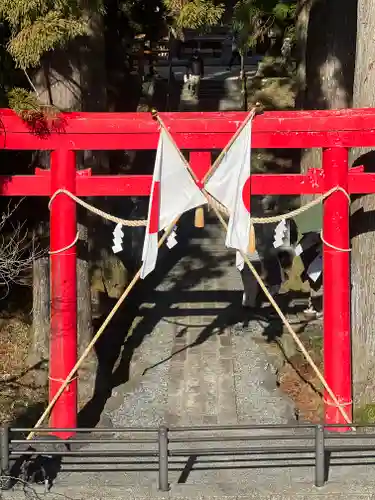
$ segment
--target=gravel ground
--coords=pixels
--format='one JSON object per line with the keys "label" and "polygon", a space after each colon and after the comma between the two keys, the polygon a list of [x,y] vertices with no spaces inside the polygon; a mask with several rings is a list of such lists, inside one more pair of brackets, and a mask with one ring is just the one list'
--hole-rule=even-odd
{"label": "gravel ground", "polygon": [[264,351],[251,337],[247,330],[243,335],[233,336],[234,350],[235,382],[237,409],[239,423],[253,423],[272,424],[295,423],[294,410],[293,403],[286,398],[276,387],[276,382],[275,371],[266,355]]}
{"label": "gravel ground", "polygon": [[168,396],[168,386],[169,360],[158,365],[159,362],[169,357],[171,352],[173,340],[173,329],[169,323],[161,321],[150,335],[146,337],[139,352],[138,362],[151,366],[156,365],[151,371],[146,372],[144,376],[140,377],[138,384],[126,391],[121,388],[115,390],[113,395],[119,403],[118,408],[112,411],[105,410],[106,415],[110,418],[114,427],[153,427],[158,426],[165,422],[165,413],[167,408]]}

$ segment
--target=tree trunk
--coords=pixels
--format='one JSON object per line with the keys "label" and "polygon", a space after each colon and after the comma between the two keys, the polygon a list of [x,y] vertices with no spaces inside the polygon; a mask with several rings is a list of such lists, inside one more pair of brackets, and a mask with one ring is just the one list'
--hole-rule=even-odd
{"label": "tree trunk", "polygon": [[[307,52],[309,29],[310,12],[315,0],[299,0],[297,7],[296,33],[297,65],[296,72],[297,92],[295,104],[295,109],[309,109],[309,104],[307,100]],[[306,173],[310,167],[310,164],[314,165],[321,165],[321,154],[320,150],[315,150],[301,149],[300,167],[301,173]],[[303,220],[309,221],[315,219],[321,218],[321,210],[318,206],[315,214],[307,213]],[[314,195],[301,195],[301,203],[306,204],[314,199]],[[305,230],[310,228],[300,226],[299,230]]]}
{"label": "tree trunk", "polygon": [[[106,86],[105,47],[103,29],[103,20],[101,15],[97,13],[87,12],[88,35],[79,39],[81,102],[81,111],[102,112],[106,111]],[[80,355],[91,340],[93,331],[92,322],[92,298],[90,269],[92,254],[91,249],[93,245],[93,228],[100,226],[103,221],[96,216],[90,213],[85,209],[80,208],[78,212],[80,224],[81,246],[81,262],[77,272],[77,278],[78,298],[77,303],[78,311],[82,310],[78,317],[79,353]],[[87,358],[80,372],[79,383],[80,403],[88,402],[95,384],[96,360],[94,349]],[[83,151],[82,156],[82,168],[91,168],[94,173],[103,172],[107,173],[108,154],[100,151]],[[89,197],[88,202],[94,203]],[[94,245],[101,244],[96,241]]]}
{"label": "tree trunk", "polygon": [[297,93],[295,105],[296,109],[303,109],[305,103],[306,81],[306,55],[308,32],[310,10],[313,2],[313,0],[300,0],[297,4],[296,35],[296,52],[297,66],[296,71]]}
{"label": "tree trunk", "polygon": [[[351,106],[354,74],[354,61],[356,30],[356,0],[300,0],[298,7],[298,18],[296,26],[298,63],[297,72],[298,93],[296,100],[296,109],[339,109]],[[322,227],[322,206],[318,205],[299,217],[297,222],[298,228],[301,232],[317,231]],[[322,168],[322,154],[321,149],[306,149],[301,151],[301,172],[305,173],[311,168]],[[306,204],[317,197],[313,195],[303,195],[301,204]],[[310,299],[322,294],[322,289],[316,290],[310,289]]]}
{"label": "tree trunk", "polygon": [[[34,85],[39,96],[40,101],[47,104],[53,105],[62,110],[80,110],[80,80],[78,60],[70,56],[71,51],[55,51],[44,58],[42,67],[33,75]],[[30,363],[34,364],[43,359],[48,359],[50,328],[50,301],[49,278],[49,259],[42,258],[35,261],[33,268],[33,341],[30,354]],[[46,200],[41,200],[40,212],[43,218],[38,229],[38,236],[44,247],[48,248],[49,234],[48,226],[49,218],[49,213]],[[39,165],[49,168],[49,153],[40,153],[38,160]],[[38,372],[38,383],[47,384],[48,368],[42,372]],[[82,264],[78,262],[78,270]]]}
{"label": "tree trunk", "polygon": [[[356,404],[363,404],[374,400],[375,392],[374,388],[375,352],[375,338],[372,320],[375,301],[375,276],[373,270],[373,263],[375,255],[375,195],[367,195],[358,197],[353,201],[351,209],[352,257],[352,332],[354,395]],[[374,31],[375,27],[375,0],[362,0],[358,4],[356,60],[353,103],[353,107],[375,107],[375,67],[374,63],[375,47]],[[358,149],[352,152],[357,159],[356,164],[364,165],[367,171],[374,171],[374,152]]]}
{"label": "tree trunk", "polygon": [[33,339],[31,343],[31,348],[28,360],[28,365],[36,367],[33,371],[34,382],[39,386],[46,386],[47,382],[49,351],[50,314],[49,271],[49,259],[45,257],[36,260],[33,264]]}
{"label": "tree trunk", "polygon": [[246,111],[248,110],[248,106],[247,85],[247,77],[245,69],[245,51],[241,49],[240,54],[240,66],[241,84],[242,102],[243,110]]}
{"label": "tree trunk", "polygon": [[308,36],[306,50],[306,68],[307,88],[305,102],[305,109],[338,109],[350,106],[352,102],[352,98],[354,74],[354,63],[356,27],[356,0],[331,0],[330,2],[316,1],[311,6],[309,17]]}
{"label": "tree trunk", "polygon": [[[308,17],[307,39],[305,51],[305,57],[306,69],[302,60],[299,65],[299,76],[304,109],[339,109],[351,106],[353,89],[356,24],[356,0],[332,0],[328,2],[319,0],[301,2],[300,19],[297,32],[300,38],[302,56],[303,58],[303,40],[306,33],[306,25]],[[310,149],[302,152],[301,171],[305,172],[310,168],[321,168],[321,150],[315,149]],[[313,197],[304,197],[305,202],[310,201]],[[302,100],[300,95],[298,103],[301,107]]]}
{"label": "tree trunk", "polygon": [[[64,50],[56,50],[44,58],[43,67],[34,75],[34,83],[41,101],[55,106],[59,109],[73,111],[79,110],[104,111],[106,88],[102,82],[105,77],[104,44],[102,38],[100,16],[92,15],[89,20],[90,32],[88,36],[78,38]],[[77,322],[79,345],[79,352],[83,351],[92,338],[92,324],[88,240],[88,219],[86,211],[78,209],[78,228],[79,234],[77,268]],[[47,322],[45,317],[49,304],[49,292],[48,287],[43,287],[41,281],[48,272],[45,268],[48,264],[44,258],[34,265],[34,289],[35,293],[33,325],[34,335],[34,351],[38,345],[49,345],[49,314]],[[80,401],[86,401],[90,398],[94,384],[95,368],[95,352],[87,358],[80,372],[79,383]],[[77,169],[84,168],[93,164],[97,155],[87,151],[77,154]],[[43,162],[47,168],[49,160]]]}

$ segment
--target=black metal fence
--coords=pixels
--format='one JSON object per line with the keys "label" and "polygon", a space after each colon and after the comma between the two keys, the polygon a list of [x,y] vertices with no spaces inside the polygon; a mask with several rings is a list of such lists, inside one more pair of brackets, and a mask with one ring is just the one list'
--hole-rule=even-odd
{"label": "black metal fence", "polygon": [[[158,484],[161,491],[169,491],[169,457],[184,457],[247,456],[249,461],[252,456],[310,454],[315,460],[315,486],[322,487],[328,479],[329,457],[336,452],[358,452],[365,453],[361,458],[375,455],[375,432],[331,432],[332,428],[347,427],[349,426],[337,426],[303,424],[298,426],[292,425],[243,425],[221,426],[179,427],[168,428],[162,425],[158,428],[73,429],[78,434],[73,438],[64,440],[52,437],[51,432],[57,437],[59,432],[71,431],[71,429],[39,429],[36,442],[12,437],[29,432],[33,429],[1,427],[1,454],[0,458],[1,476],[9,476],[12,463],[18,459],[32,458],[42,454],[49,457],[119,457],[145,458],[153,457],[158,459]],[[125,445],[123,450],[105,451],[85,448],[85,446],[101,443],[107,445]],[[375,425],[355,425],[355,429],[375,428]],[[137,449],[129,449],[129,445],[142,445]],[[236,443],[236,446],[222,446],[223,443]],[[131,435],[127,439],[118,436],[125,433]],[[63,446],[64,450],[56,449],[56,443]],[[43,451],[39,450],[38,446],[43,446]],[[269,456],[263,460],[273,460]],[[114,433],[115,437],[107,437]],[[359,442],[359,438],[366,442]],[[372,438],[374,442],[370,444]]]}

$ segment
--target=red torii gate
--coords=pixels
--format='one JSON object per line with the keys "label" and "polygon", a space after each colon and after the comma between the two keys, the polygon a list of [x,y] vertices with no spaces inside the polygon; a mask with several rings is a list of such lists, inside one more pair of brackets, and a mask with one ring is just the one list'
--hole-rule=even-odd
{"label": "red torii gate", "polygon": [[[12,150],[51,150],[50,171],[36,170],[35,175],[0,177],[0,195],[5,196],[52,196],[58,189],[66,189],[78,196],[149,196],[152,176],[133,175],[113,176],[91,175],[91,171],[76,171],[76,150],[147,150],[156,149],[158,138],[158,126],[149,113],[67,113],[60,116],[60,128],[43,134],[36,134],[11,110],[0,110],[1,129],[0,148]],[[250,192],[258,195],[275,194],[288,195],[321,194],[338,185],[349,193],[375,193],[375,174],[364,173],[361,167],[348,170],[348,147],[375,146],[375,109],[353,109],[337,111],[321,111],[269,112],[255,118],[253,125],[252,146],[256,148],[323,148],[323,168],[318,170],[310,169],[306,175],[292,174],[273,174],[251,175]],[[50,355],[50,400],[54,395],[77,361],[76,273],[76,247],[70,247],[76,236],[76,204],[68,196],[60,195],[52,203],[50,218],[50,247],[52,252],[69,246],[68,250],[51,255],[51,332]],[[351,372],[349,254],[324,245],[324,373],[328,384],[351,418],[352,413]],[[210,150],[223,148],[246,116],[243,112],[192,113],[167,113],[161,115],[179,147],[190,152],[190,165],[200,180],[212,164]],[[348,200],[344,193],[338,191],[325,200],[323,228],[325,241],[338,248],[347,249],[349,245],[349,219]],[[77,381],[73,380],[63,393],[52,411],[50,425],[54,428],[77,428]],[[325,420],[328,424],[347,423],[326,394]]]}

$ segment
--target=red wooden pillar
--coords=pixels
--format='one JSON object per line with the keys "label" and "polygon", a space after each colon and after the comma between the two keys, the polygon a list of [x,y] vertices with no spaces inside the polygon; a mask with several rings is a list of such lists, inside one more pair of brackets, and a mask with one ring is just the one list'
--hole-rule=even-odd
{"label": "red wooden pillar", "polygon": [[[343,192],[337,191],[326,199],[324,203],[323,230],[324,240],[328,243],[323,245],[324,288],[324,374],[328,384],[347,413],[350,419],[352,418],[352,384],[351,361],[350,316],[350,256],[348,251],[342,251],[332,248],[328,244],[344,250],[349,248],[349,200]],[[348,150],[344,148],[329,148],[323,150],[323,165],[326,191],[338,185],[348,192]],[[330,397],[326,392],[325,397],[325,421],[329,424],[346,424],[345,420],[337,408],[333,405]],[[335,428],[335,430],[349,430],[349,428]]]}
{"label": "red wooden pillar", "polygon": [[[51,400],[77,361],[77,310],[76,301],[77,297],[76,272],[76,245],[71,246],[76,237],[76,203],[65,194],[59,194],[52,202],[50,217],[50,246],[52,253],[65,248],[65,250],[51,254],[50,261],[51,313],[50,362],[50,375],[49,396]],[[60,189],[66,189],[75,194],[76,176],[76,159],[74,151],[64,150],[58,150],[51,153],[51,194]],[[50,426],[54,428],[77,428],[77,381],[74,379],[60,397],[56,403],[51,413]],[[71,432],[58,433],[58,436],[65,439],[71,436]]]}

